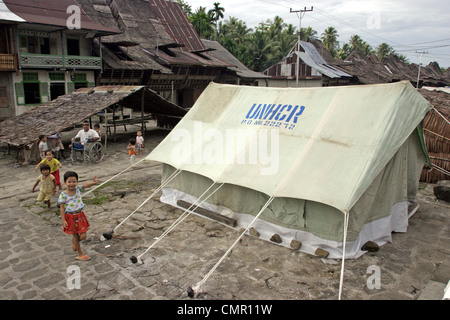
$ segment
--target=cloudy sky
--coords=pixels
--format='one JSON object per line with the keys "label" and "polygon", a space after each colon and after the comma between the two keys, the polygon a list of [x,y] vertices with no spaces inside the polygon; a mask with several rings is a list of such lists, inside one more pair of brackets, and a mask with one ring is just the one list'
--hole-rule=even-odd
{"label": "cloudy sky", "polygon": [[298,28],[299,18],[298,13],[290,13],[290,9],[297,10],[313,7],[313,11],[303,14],[301,21],[302,27],[311,26],[320,36],[327,27],[332,26],[338,31],[340,45],[347,43],[352,35],[357,34],[374,48],[383,42],[388,43],[397,52],[403,54],[413,63],[420,63],[420,52],[429,52],[422,55],[422,64],[425,65],[436,60],[442,68],[450,67],[450,0],[348,0],[344,1],[332,0],[314,0],[310,1],[276,0],[184,0],[192,6],[193,13],[200,5],[210,10],[215,2],[219,2],[225,10],[224,15],[225,20],[231,16],[243,20],[249,27],[253,27],[266,20],[271,19],[278,15],[287,23],[291,23]]}

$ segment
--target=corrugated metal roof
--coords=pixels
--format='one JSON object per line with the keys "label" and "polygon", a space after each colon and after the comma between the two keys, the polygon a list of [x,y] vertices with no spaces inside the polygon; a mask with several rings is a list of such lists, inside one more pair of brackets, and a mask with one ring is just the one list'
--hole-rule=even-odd
{"label": "corrugated metal roof", "polygon": [[[68,7],[74,5],[80,7],[78,3],[74,0],[3,0],[8,9],[15,14],[29,23],[67,27],[67,20],[73,13],[67,13]],[[80,15],[80,27],[84,30],[92,30],[97,31],[102,34],[112,34],[120,32],[119,30],[107,28],[99,24],[95,23],[81,10]]]}
{"label": "corrugated metal roof", "polygon": [[152,11],[154,12],[158,19],[163,25],[168,33],[176,42],[185,45],[180,49],[183,51],[193,51],[205,49],[200,38],[184,13],[180,8],[179,4],[175,2],[163,0],[149,0],[149,4]]}
{"label": "corrugated metal roof", "polygon": [[352,77],[352,76],[327,64],[327,63],[319,53],[313,44],[304,41],[300,41],[300,45],[306,52],[296,52],[305,64],[315,69],[319,72],[331,78],[348,77]]}

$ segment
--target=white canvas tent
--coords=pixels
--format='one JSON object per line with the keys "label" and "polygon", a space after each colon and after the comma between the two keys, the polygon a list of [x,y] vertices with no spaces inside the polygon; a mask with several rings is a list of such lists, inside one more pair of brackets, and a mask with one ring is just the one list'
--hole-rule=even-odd
{"label": "white canvas tent", "polygon": [[281,245],[288,246],[293,239],[303,242],[300,250],[313,254],[318,247],[329,251],[329,258],[356,258],[362,254],[361,246],[368,240],[383,244],[390,240],[392,231],[406,232],[409,217],[414,211],[414,203],[421,171],[428,158],[424,145],[421,123],[431,106],[408,81],[399,83],[362,86],[308,88],[269,88],[211,84],[205,90],[191,109],[165,139],[145,159],[163,163],[163,183],[177,170],[179,174],[164,187],[161,201],[177,206],[178,199],[193,203],[214,183],[224,185],[200,206],[238,220],[237,228],[248,227],[251,222],[262,238],[268,240],[276,233],[281,236]]}

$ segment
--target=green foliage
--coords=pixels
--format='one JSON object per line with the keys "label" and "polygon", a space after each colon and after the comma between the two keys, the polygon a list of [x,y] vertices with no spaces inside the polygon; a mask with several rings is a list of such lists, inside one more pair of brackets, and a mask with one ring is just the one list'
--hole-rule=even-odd
{"label": "green foliage", "polygon": [[[248,28],[245,22],[235,17],[223,20],[225,9],[219,2],[214,2],[212,8],[206,11],[206,7],[200,7],[192,14],[192,9],[187,0],[177,0],[202,39],[216,40],[247,67],[255,71],[261,72],[285,58],[297,42],[298,38],[298,30],[291,24],[285,23],[281,17],[275,16],[273,20],[268,19],[258,24],[254,29]],[[366,55],[375,54],[380,60],[392,54],[408,65],[408,60],[405,55],[397,54],[387,43],[382,43],[374,49],[358,35],[354,35],[340,48],[338,38],[338,32],[335,28],[330,26],[321,35],[320,40],[333,57],[344,60],[354,50],[359,50]],[[300,30],[301,40],[318,39],[317,32],[309,26]]]}

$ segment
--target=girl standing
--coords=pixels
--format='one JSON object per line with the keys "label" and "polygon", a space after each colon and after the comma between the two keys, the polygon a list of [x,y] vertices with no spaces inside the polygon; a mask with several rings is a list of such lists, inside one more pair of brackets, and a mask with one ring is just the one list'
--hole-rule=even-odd
{"label": "girl standing", "polygon": [[128,143],[127,149],[129,153],[131,163],[133,170],[135,167],[135,162],[136,152],[136,148],[135,143],[136,145],[136,140],[132,138],[132,139],[129,140],[129,145]]}
{"label": "girl standing", "polygon": [[38,201],[42,201],[46,204],[49,209],[51,205],[50,202],[51,197],[56,191],[56,182],[54,176],[50,174],[50,167],[46,164],[42,164],[40,167],[41,174],[32,189],[32,192],[35,192],[35,189],[40,182],[42,183],[40,188],[40,192],[36,200]]}
{"label": "girl standing", "polygon": [[65,191],[62,191],[59,197],[58,202],[60,206],[60,213],[63,224],[63,229],[66,234],[72,234],[73,238],[72,242],[73,246],[72,245],[73,250],[78,252],[77,260],[87,261],[91,259],[90,257],[82,252],[80,242],[86,238],[86,233],[89,227],[89,223],[83,211],[84,205],[81,194],[85,189],[98,183],[97,177],[94,177],[93,181],[85,183],[82,187],[78,187],[78,174],[73,171],[67,171],[64,175],[64,182],[67,188]]}
{"label": "girl standing", "polygon": [[43,164],[48,164],[50,167],[50,173],[55,177],[57,186],[58,186],[60,191],[62,189],[62,185],[60,181],[60,173],[59,169],[63,167],[62,166],[60,162],[55,158],[52,150],[47,150],[45,153],[45,157],[42,161],[37,164],[34,170],[36,172],[39,166]]}

